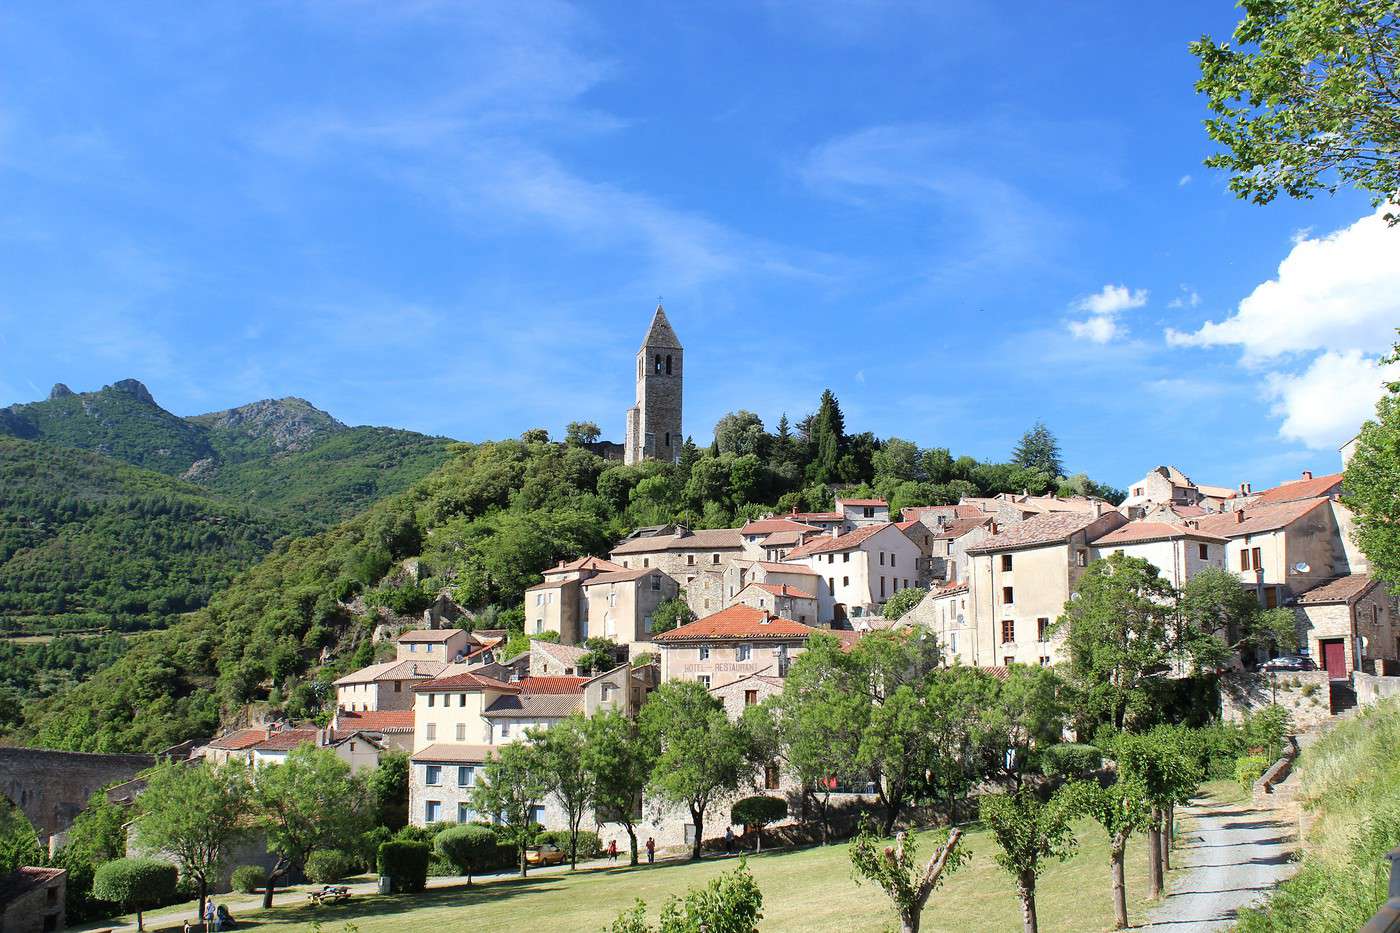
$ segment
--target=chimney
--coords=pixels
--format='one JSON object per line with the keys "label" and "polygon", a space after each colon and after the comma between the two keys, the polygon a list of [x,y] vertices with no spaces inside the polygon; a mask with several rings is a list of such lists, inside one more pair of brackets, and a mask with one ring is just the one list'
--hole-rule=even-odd
{"label": "chimney", "polygon": [[1245,513],[1243,509],[1239,509],[1235,511],[1235,520],[1236,524],[1242,524],[1245,520]]}
{"label": "chimney", "polygon": [[1302,481],[1308,481],[1313,479],[1313,475],[1312,471],[1308,470],[1304,470],[1302,473]]}
{"label": "chimney", "polygon": [[994,519],[989,525],[989,531],[991,535],[996,535],[998,532],[998,524]]}

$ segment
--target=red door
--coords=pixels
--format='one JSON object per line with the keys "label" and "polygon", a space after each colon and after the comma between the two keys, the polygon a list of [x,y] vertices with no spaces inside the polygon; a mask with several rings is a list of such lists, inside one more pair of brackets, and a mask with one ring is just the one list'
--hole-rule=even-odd
{"label": "red door", "polygon": [[1331,680],[1347,679],[1348,675],[1345,657],[1344,642],[1338,639],[1322,641],[1321,646],[1323,650],[1324,664]]}

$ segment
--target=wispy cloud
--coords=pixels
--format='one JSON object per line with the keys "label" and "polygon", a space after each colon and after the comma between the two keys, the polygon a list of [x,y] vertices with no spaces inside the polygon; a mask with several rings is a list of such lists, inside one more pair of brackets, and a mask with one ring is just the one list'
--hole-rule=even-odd
{"label": "wispy cloud", "polygon": [[1070,333],[1077,338],[1100,344],[1108,343],[1124,332],[1118,317],[1122,311],[1146,306],[1149,292],[1145,289],[1130,289],[1124,285],[1105,284],[1099,292],[1078,299],[1070,306],[1075,310],[1089,313],[1087,318],[1069,321],[1067,325]]}

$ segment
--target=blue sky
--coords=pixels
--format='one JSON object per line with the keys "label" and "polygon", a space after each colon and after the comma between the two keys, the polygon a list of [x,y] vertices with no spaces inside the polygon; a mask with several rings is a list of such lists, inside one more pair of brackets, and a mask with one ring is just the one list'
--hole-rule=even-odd
{"label": "blue sky", "polygon": [[1400,315],[1400,243],[1357,194],[1259,207],[1237,201],[1200,161],[1209,151],[1187,42],[1206,31],[1223,37],[1237,18],[1231,4],[786,2],[724,4],[364,2],[309,1],[210,5],[11,2],[0,8],[0,405],[42,397],[59,380],[78,391],[139,377],[168,409],[188,415],[271,396],[301,395],[343,419],[481,440],[588,418],[620,441],[635,350],[659,295],[687,349],[686,430],[702,440],[725,411],[748,407],[769,422],[810,412],[824,386],[838,393],[851,427],[1002,459],[1028,424],[1042,418],[1059,434],[1069,467],[1124,486],[1161,461],[1177,464],[1201,482],[1261,484],[1337,465],[1336,450],[1379,392],[1374,365]]}

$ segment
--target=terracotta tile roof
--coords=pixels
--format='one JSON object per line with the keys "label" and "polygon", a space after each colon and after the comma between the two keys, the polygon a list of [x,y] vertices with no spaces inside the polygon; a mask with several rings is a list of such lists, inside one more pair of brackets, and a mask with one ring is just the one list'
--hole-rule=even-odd
{"label": "terracotta tile roof", "polygon": [[817,576],[817,571],[807,565],[799,564],[791,564],[780,562],[754,561],[755,565],[770,573],[786,573]]}
{"label": "terracotta tile roof", "polygon": [[775,617],[764,611],[740,604],[736,604],[706,617],[654,636],[653,641],[661,644],[697,640],[735,639],[750,640],[797,640],[804,639],[818,630],[800,623]]}
{"label": "terracotta tile roof", "polygon": [[957,518],[934,532],[933,537],[937,539],[956,539],[977,528],[984,527],[993,519],[989,516],[980,515],[974,518]]}
{"label": "terracotta tile roof", "polygon": [[749,585],[755,586],[768,592],[775,596],[804,599],[815,599],[815,595],[794,588],[787,584],[753,583]]}
{"label": "terracotta tile roof", "polygon": [[1170,510],[1179,516],[1189,518],[1199,517],[1204,515],[1211,514],[1208,510],[1201,506],[1197,505],[1185,505],[1177,504],[1170,506]]}
{"label": "terracotta tile roof", "polygon": [[564,664],[572,664],[584,655],[589,653],[588,649],[581,646],[566,645],[543,640],[531,639],[531,651],[539,651]]}
{"label": "terracotta tile roof", "polygon": [[930,595],[935,598],[954,595],[960,592],[967,592],[970,585],[966,582],[953,582],[940,587],[936,587],[930,590]]}
{"label": "terracotta tile roof", "polygon": [[748,522],[739,529],[740,535],[768,535],[779,532],[816,532],[822,530],[817,527],[783,518],[770,518]]}
{"label": "terracotta tile roof", "polygon": [[414,728],[414,709],[402,710],[358,711],[337,710],[334,722],[337,732],[347,730],[360,730],[393,733],[412,732]]}
{"label": "terracotta tile roof", "polygon": [[1379,582],[1366,574],[1352,574],[1334,578],[1306,591],[1297,597],[1297,602],[1301,604],[1348,603],[1362,596]]}
{"label": "terracotta tile roof", "polygon": [[617,544],[612,550],[612,554],[654,553],[659,551],[740,549],[744,545],[738,528],[689,530],[684,534],[647,537],[625,540]]}
{"label": "terracotta tile roof", "polygon": [[852,630],[838,629],[824,631],[825,633],[835,637],[841,644],[842,651],[849,652],[862,637],[865,633]]}
{"label": "terracotta tile roof", "polygon": [[764,547],[776,547],[799,544],[809,535],[818,533],[817,528],[810,531],[783,531],[775,532],[764,537],[760,543]]}
{"label": "terracotta tile roof", "polygon": [[590,678],[578,676],[529,676],[516,681],[514,685],[520,688],[524,694],[581,694],[583,686]]}
{"label": "terracotta tile roof", "polygon": [[844,521],[845,517],[844,513],[832,511],[834,512],[815,512],[805,513],[797,512],[791,513],[791,518],[801,521],[820,521],[825,522],[840,521]]}
{"label": "terracotta tile roof", "polygon": [[208,743],[208,747],[223,750],[235,751],[249,748],[267,739],[267,730],[263,728],[248,728],[236,731],[217,738]]}
{"label": "terracotta tile roof", "polygon": [[601,573],[589,579],[582,581],[582,585],[586,587],[598,584],[605,584],[631,582],[638,580],[654,572],[660,572],[658,568],[646,567],[631,569],[625,569],[613,572]]}
{"label": "terracotta tile roof", "polygon": [[583,697],[581,691],[576,693],[544,693],[502,696],[493,701],[483,712],[483,717],[498,718],[564,718],[576,710],[582,709]]}
{"label": "terracotta tile roof", "polygon": [[842,506],[875,507],[888,507],[888,501],[881,499],[845,499],[843,498],[838,500]]}
{"label": "terracotta tile roof", "polygon": [[1255,497],[1253,505],[1274,504],[1328,496],[1342,484],[1343,474],[1338,473],[1314,478],[1287,482],[1262,492]]}
{"label": "terracotta tile roof", "polygon": [[440,743],[434,743],[411,755],[411,760],[416,762],[480,764],[495,756],[498,752],[499,746]]}
{"label": "terracotta tile roof", "polygon": [[556,589],[579,581],[570,579],[572,580],[548,580],[526,587],[525,592],[547,589]]}
{"label": "terracotta tile roof", "polygon": [[1228,487],[1203,484],[1197,484],[1195,487],[1199,493],[1206,497],[1215,498],[1228,499],[1236,497],[1239,493],[1234,489]]}
{"label": "terracotta tile roof", "polygon": [[396,639],[400,642],[427,642],[431,643],[444,642],[461,634],[461,630],[453,628],[454,629],[415,629],[404,632]]}
{"label": "terracotta tile roof", "polygon": [[416,692],[469,692],[477,690],[490,690],[509,693],[518,693],[519,689],[516,685],[510,684],[476,673],[462,673],[416,684],[411,688]]}
{"label": "terracotta tile roof", "polygon": [[281,730],[269,733],[264,741],[252,746],[255,751],[287,751],[306,744],[316,744],[319,730],[312,728],[295,728]]}
{"label": "terracotta tile roof", "polygon": [[969,553],[985,553],[1011,549],[1041,546],[1065,542],[1075,533],[1098,521],[1101,516],[1078,512],[1057,512],[1038,515],[1010,526],[968,549]]}
{"label": "terracotta tile roof", "polygon": [[604,558],[593,556],[586,556],[547,569],[542,572],[546,576],[584,570],[595,570],[601,572],[620,570],[625,568]]}
{"label": "terracotta tile roof", "polygon": [[446,661],[406,659],[401,661],[396,660],[368,666],[338,679],[333,683],[337,686],[359,683],[413,679],[425,679],[437,676],[447,665]]}
{"label": "terracotta tile roof", "polygon": [[1320,506],[1330,502],[1326,497],[1307,500],[1262,506],[1252,505],[1233,511],[1210,515],[1194,520],[1199,530],[1231,538],[1277,530],[1285,527]]}
{"label": "terracotta tile roof", "polygon": [[1127,544],[1172,539],[1177,537],[1223,542],[1227,539],[1219,535],[1203,532],[1197,529],[1163,522],[1143,521],[1135,521],[1123,526],[1090,542],[1092,546],[1101,547],[1119,544]]}
{"label": "terracotta tile roof", "polygon": [[789,560],[820,553],[844,551],[858,547],[861,543],[893,524],[887,522],[883,522],[862,527],[837,537],[826,536],[811,541],[791,551],[788,556]]}
{"label": "terracotta tile roof", "polygon": [[[18,897],[41,886],[51,883],[67,874],[67,869],[25,866],[16,869],[0,878],[0,907]],[[17,923],[25,918],[13,917]],[[40,927],[36,925],[25,929],[37,929]]]}

